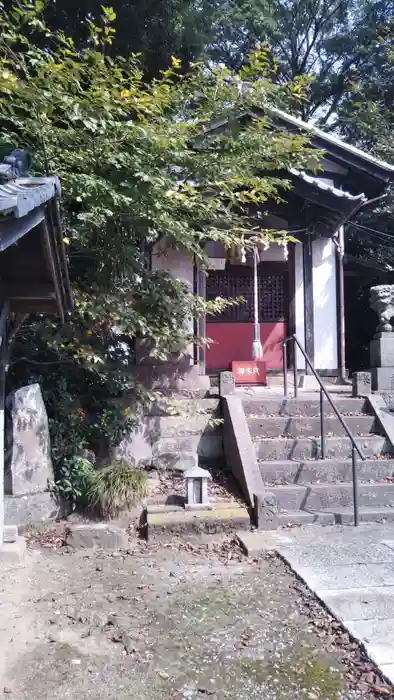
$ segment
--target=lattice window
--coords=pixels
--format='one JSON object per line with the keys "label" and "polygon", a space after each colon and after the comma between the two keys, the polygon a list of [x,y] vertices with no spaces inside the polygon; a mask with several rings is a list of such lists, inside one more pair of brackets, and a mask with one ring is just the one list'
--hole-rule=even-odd
{"label": "lattice window", "polygon": [[[235,268],[228,271],[211,271],[208,276],[207,283],[207,299],[212,300],[218,297],[232,299],[243,298],[245,302],[237,306],[228,307],[221,315],[214,315],[209,317],[209,322],[253,322],[253,270],[244,267],[240,271]],[[288,309],[287,278],[287,271],[271,273],[259,269],[258,282],[259,318],[261,322],[269,322],[286,320]]]}
{"label": "lattice window", "polygon": [[283,320],[286,316],[287,293],[285,282],[285,275],[276,274],[269,276],[259,277],[259,313],[261,318],[265,320]]}

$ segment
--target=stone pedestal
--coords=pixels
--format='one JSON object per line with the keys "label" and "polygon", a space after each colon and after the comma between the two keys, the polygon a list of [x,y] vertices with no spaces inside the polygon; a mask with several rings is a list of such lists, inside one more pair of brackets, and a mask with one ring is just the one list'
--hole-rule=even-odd
{"label": "stone pedestal", "polygon": [[370,343],[370,363],[372,368],[371,372],[372,386],[372,390],[379,391],[390,390],[394,390],[394,332],[387,332],[381,332],[376,334]]}
{"label": "stone pedestal", "polygon": [[378,367],[376,368],[372,368],[371,372],[372,386],[372,391],[394,391],[394,367]]}
{"label": "stone pedestal", "polygon": [[370,363],[372,368],[387,368],[389,367],[394,368],[394,332],[384,332],[382,333],[377,333],[370,343]]}

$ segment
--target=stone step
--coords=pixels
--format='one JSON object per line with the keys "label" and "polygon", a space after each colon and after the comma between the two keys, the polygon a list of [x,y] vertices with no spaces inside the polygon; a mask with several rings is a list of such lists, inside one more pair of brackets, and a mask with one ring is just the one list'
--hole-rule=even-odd
{"label": "stone step", "polygon": [[165,416],[152,418],[150,427],[153,440],[160,437],[164,438],[168,437],[170,438],[197,435],[203,436],[214,435],[220,435],[222,428],[222,421],[212,416],[202,415],[180,416]]}
{"label": "stone step", "polygon": [[[254,399],[244,398],[243,403],[244,409],[247,416],[307,416],[311,417],[320,415],[320,405],[318,393],[315,398],[311,398],[285,399],[282,397],[275,398],[271,396],[265,399]],[[347,415],[356,415],[367,411],[368,403],[365,398],[351,398],[336,396],[333,398],[335,405],[340,413]],[[327,401],[325,401],[326,411],[326,415],[334,414]]]}
{"label": "stone step", "polygon": [[[252,437],[262,437],[271,438],[279,436],[288,437],[320,437],[320,418],[316,418],[305,416],[289,417],[276,417],[269,417],[249,418],[248,423],[249,429]],[[368,415],[344,416],[347,425],[354,436],[361,435],[376,434],[380,432],[380,425],[374,416]],[[347,435],[339,420],[336,416],[325,416],[324,423],[325,435],[340,436]]]}
{"label": "stone step", "polygon": [[[319,459],[320,453],[320,439],[308,438],[301,438],[297,439],[289,438],[266,438],[254,441],[256,456],[258,460],[266,460],[270,461],[277,460],[294,460],[299,461]],[[392,451],[391,443],[384,436],[376,436],[374,435],[360,438],[356,441],[364,453],[365,457],[376,457]],[[329,437],[325,439],[326,455],[326,459],[346,459],[351,457],[352,453],[352,444],[348,437]]]}
{"label": "stone step", "polygon": [[300,526],[312,524],[329,525],[335,524],[335,518],[333,513],[329,512],[310,512],[299,510],[295,510],[293,511],[284,511],[280,512],[278,518],[279,526],[296,525]]}
{"label": "stone step", "polygon": [[249,530],[251,525],[249,513],[247,508],[235,503],[217,502],[210,509],[192,510],[186,510],[182,508],[166,507],[148,506],[146,512],[146,532],[148,540],[171,539],[175,536],[186,534],[201,533],[213,534],[225,532],[233,532],[239,529],[245,529]]}
{"label": "stone step", "polygon": [[[352,506],[344,508],[337,508],[332,511],[306,512],[307,511],[288,511],[280,513],[278,518],[279,522],[279,527],[294,526],[300,526],[313,524],[322,525],[331,525],[335,524],[346,525],[354,525],[354,511]],[[275,544],[279,538],[287,537],[279,531],[274,532],[271,530],[269,534],[261,530],[256,530],[249,532],[242,532],[237,533],[237,537],[243,549],[248,556],[257,556],[262,552],[268,549],[275,549]],[[373,506],[360,508],[359,515],[359,522],[375,522],[379,523],[394,522],[394,508]]]}
{"label": "stone step", "polygon": [[[279,461],[259,461],[260,470],[264,483],[275,485],[286,484],[307,485],[313,483],[328,483],[349,482],[352,478],[352,462],[350,458],[346,460],[311,460],[302,462],[289,460]],[[364,460],[358,459],[357,464],[358,477],[360,482],[374,482],[394,478],[394,459],[378,459]]]}
{"label": "stone step", "polygon": [[[269,491],[276,496],[280,511],[294,511],[301,510],[310,512],[335,511],[339,508],[346,508],[351,506],[353,502],[353,491],[352,482],[343,484],[313,484],[309,486],[280,486],[270,487]],[[359,501],[360,507],[381,507],[394,506],[394,484],[388,483],[377,483],[373,484],[359,484]]]}
{"label": "stone step", "polygon": [[175,395],[164,400],[160,400],[153,405],[149,412],[149,416],[178,416],[186,418],[193,416],[204,415],[208,415],[218,411],[220,404],[219,398],[205,398],[183,397]]}
{"label": "stone step", "polygon": [[[394,507],[374,506],[365,507],[365,506],[359,509],[359,522],[394,522]],[[344,507],[340,508],[336,508],[332,514],[334,519],[335,524],[346,525],[352,525],[354,522],[354,512],[353,507]]]}

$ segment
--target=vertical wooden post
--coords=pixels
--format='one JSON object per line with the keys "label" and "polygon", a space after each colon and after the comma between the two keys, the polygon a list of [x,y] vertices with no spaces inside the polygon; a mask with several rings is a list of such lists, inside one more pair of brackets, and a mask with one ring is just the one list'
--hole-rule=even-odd
{"label": "vertical wooden post", "polygon": [[338,247],[336,251],[337,290],[337,317],[340,321],[337,325],[338,339],[338,364],[340,375],[342,382],[346,379],[345,324],[345,309],[344,268],[344,227],[342,226],[338,233]]}
{"label": "vertical wooden post", "polygon": [[[288,288],[289,306],[287,322],[287,328],[286,332],[287,336],[292,336],[296,334],[296,312],[295,297],[296,289],[295,266],[295,244],[291,242],[288,246]],[[294,357],[297,350],[295,342],[287,344],[283,351],[287,350],[287,359],[291,366],[294,362]]]}
{"label": "vertical wooden post", "polygon": [[[206,299],[206,276],[205,272],[201,269],[199,264],[197,267],[197,294],[204,299]],[[206,346],[202,346],[198,346],[198,350],[199,374],[204,376],[206,372]],[[197,329],[198,327],[198,337],[206,337],[206,314],[203,314],[198,320]]]}
{"label": "vertical wooden post", "polygon": [[[303,270],[304,292],[304,313],[305,335],[305,351],[314,367],[314,313],[313,284],[312,242],[310,236],[307,236],[303,244]],[[311,371],[306,363],[306,373],[310,375]]]}

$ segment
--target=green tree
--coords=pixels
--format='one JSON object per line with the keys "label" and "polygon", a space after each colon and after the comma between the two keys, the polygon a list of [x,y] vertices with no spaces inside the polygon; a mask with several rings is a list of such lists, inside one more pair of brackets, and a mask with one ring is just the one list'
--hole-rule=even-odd
{"label": "green tree", "polygon": [[[115,32],[112,45],[106,47],[107,52],[113,55],[119,54],[127,56],[133,53],[139,53],[141,66],[145,76],[150,79],[159,75],[160,70],[166,69],[170,64],[172,55],[180,57],[185,68],[189,66],[190,62],[200,56],[204,34],[201,30],[201,15],[194,6],[193,0],[147,0],[143,2],[136,0],[116,0],[113,4],[115,15],[113,22]],[[89,19],[99,18],[102,13],[102,0],[48,0],[43,9],[44,20],[55,31],[62,31],[72,38],[79,49],[90,41]],[[13,0],[5,0],[4,9],[11,10],[14,4]]]}
{"label": "green tree", "polygon": [[65,222],[76,311],[64,327],[42,316],[25,323],[15,346],[11,375],[15,382],[38,379],[43,386],[52,421],[55,457],[58,463],[87,443],[97,450],[105,437],[107,446],[119,440],[130,417],[125,415],[118,401],[125,390],[137,391],[130,374],[133,339],[142,338],[159,358],[167,358],[175,348],[190,342],[190,320],[204,310],[217,311],[224,302],[205,303],[164,271],[151,271],[148,260],[153,247],[162,238],[202,262],[205,241],[219,240],[227,247],[240,244],[246,231],[268,243],[275,235],[249,221],[250,206],[263,208],[268,199],[279,198],[287,184],[278,174],[289,167],[315,167],[318,160],[299,135],[271,133],[264,118],[253,120],[240,132],[236,124],[226,132],[207,136],[204,128],[212,119],[250,111],[255,105],[285,101],[301,95],[299,82],[275,85],[269,77],[270,63],[264,51],[256,49],[238,75],[225,68],[194,67],[185,77],[180,73],[181,61],[175,57],[159,79],[146,83],[137,57],[112,56],[109,50],[114,40],[114,10],[104,7],[101,21],[87,20],[88,41],[80,47],[61,30],[51,30],[45,20],[43,2],[23,2],[0,16],[0,143],[31,148],[36,173],[57,173],[62,181]]}
{"label": "green tree", "polygon": [[[258,43],[266,43],[269,48],[272,61],[273,77],[277,82],[290,81],[306,75],[311,81],[309,99],[297,105],[303,117],[318,119],[323,123],[335,123],[338,109],[365,75],[381,83],[383,66],[378,38],[382,28],[387,27],[394,12],[394,0],[257,0],[170,0],[164,3],[160,0],[148,0],[144,2],[117,0],[114,4],[116,33],[111,47],[107,47],[109,53],[127,55],[140,52],[141,65],[147,78],[157,77],[170,63],[171,54],[181,58],[183,72],[189,70],[192,62],[201,58],[224,64],[232,70],[238,71]],[[101,16],[101,4],[98,0],[49,0],[44,7],[44,16],[50,27],[67,32],[79,48],[89,41],[89,19]],[[12,8],[12,0],[6,0],[6,7]]]}
{"label": "green tree", "polygon": [[307,75],[311,81],[308,98],[299,105],[302,116],[307,119],[317,119],[324,124],[334,122],[339,107],[352,91],[360,76],[379,74],[380,50],[376,40],[382,27],[386,26],[393,14],[394,5],[392,0],[355,1],[347,0],[203,0],[201,14],[205,18],[206,32],[204,42],[206,52],[217,62],[222,61],[235,70],[239,69],[251,49],[259,42],[266,42],[269,47],[273,64],[273,74],[278,82],[292,80]]}

